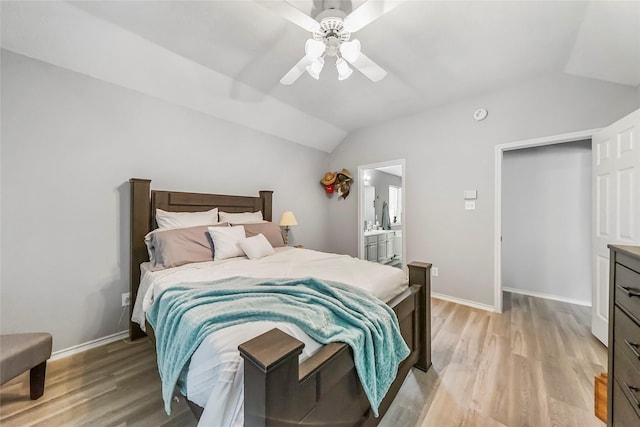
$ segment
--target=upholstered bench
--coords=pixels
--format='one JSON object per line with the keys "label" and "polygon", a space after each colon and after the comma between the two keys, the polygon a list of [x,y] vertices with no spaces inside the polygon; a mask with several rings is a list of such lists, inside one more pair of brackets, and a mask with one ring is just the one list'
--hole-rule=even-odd
{"label": "upholstered bench", "polygon": [[43,395],[45,382],[46,364],[51,355],[52,349],[52,336],[47,333],[19,333],[13,334],[0,335],[0,384],[3,384],[30,369],[30,398],[33,400],[37,399]]}

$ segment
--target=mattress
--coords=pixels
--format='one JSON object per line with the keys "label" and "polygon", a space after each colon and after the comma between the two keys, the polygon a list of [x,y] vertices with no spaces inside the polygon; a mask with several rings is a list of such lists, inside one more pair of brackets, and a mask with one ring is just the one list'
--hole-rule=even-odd
{"label": "mattress", "polygon": [[[276,248],[276,254],[256,260],[250,260],[244,257],[190,264],[152,272],[147,262],[141,265],[141,281],[131,319],[145,329],[145,314],[158,294],[176,284],[203,282],[238,276],[261,278],[292,278],[315,277],[320,279],[340,282],[363,289],[386,303],[406,289],[408,280],[406,274],[400,269],[365,261],[345,255],[333,254],[298,248]],[[237,349],[238,345],[276,327],[305,343],[301,359],[302,362],[322,346],[294,325],[286,323],[261,321],[226,328],[210,334],[201,344],[192,356],[183,390],[187,398],[204,409],[199,425],[243,426],[243,361]]]}

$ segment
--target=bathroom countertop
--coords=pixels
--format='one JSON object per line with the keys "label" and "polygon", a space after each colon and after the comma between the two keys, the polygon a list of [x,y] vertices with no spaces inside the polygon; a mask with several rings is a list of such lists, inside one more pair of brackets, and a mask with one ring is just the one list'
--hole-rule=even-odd
{"label": "bathroom countertop", "polygon": [[395,232],[395,230],[369,230],[371,231],[366,231],[364,232],[364,236],[368,236],[380,234],[391,233]]}

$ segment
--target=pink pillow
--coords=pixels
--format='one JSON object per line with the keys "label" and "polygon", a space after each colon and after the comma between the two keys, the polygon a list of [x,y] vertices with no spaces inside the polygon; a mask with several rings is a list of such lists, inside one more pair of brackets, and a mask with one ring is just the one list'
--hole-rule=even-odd
{"label": "pink pillow", "polygon": [[243,224],[245,231],[246,237],[251,237],[255,236],[259,234],[263,234],[271,245],[273,247],[285,247],[284,241],[280,227],[276,224],[272,222],[262,222],[260,223],[253,223]]}
{"label": "pink pillow", "polygon": [[148,234],[145,239],[149,252],[152,270],[161,270],[167,268],[175,267],[189,263],[211,261],[214,259],[214,251],[208,228],[212,226],[217,227],[228,227],[228,223],[220,223],[220,224],[170,229],[157,229]]}

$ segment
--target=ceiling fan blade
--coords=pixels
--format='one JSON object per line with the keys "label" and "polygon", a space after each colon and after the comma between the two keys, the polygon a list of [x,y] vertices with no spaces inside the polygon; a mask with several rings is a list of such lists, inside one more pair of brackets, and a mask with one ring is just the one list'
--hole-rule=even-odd
{"label": "ceiling fan blade", "polygon": [[305,56],[292,68],[281,78],[280,83],[284,85],[291,85],[306,71],[306,67],[310,65],[314,61],[312,61]]}
{"label": "ceiling fan blade", "polygon": [[307,15],[292,5],[283,0],[254,0],[259,4],[293,23],[310,32],[317,32],[320,28],[320,24],[313,18]]}
{"label": "ceiling fan blade", "polygon": [[344,18],[343,23],[344,29],[349,32],[355,32],[377,19],[384,14],[390,11],[403,2],[405,0],[369,0]]}
{"label": "ceiling fan blade", "polygon": [[363,74],[375,83],[383,79],[387,74],[387,72],[364,54],[360,52],[360,53],[356,58],[348,62],[351,64]]}

